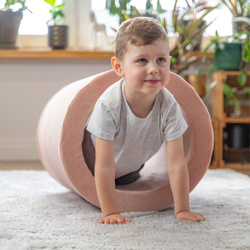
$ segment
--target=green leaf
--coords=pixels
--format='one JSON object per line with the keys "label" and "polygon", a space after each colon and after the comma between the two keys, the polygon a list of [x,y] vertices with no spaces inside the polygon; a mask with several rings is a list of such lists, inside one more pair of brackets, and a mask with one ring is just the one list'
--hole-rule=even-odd
{"label": "green leaf", "polygon": [[235,111],[239,111],[240,109],[239,101],[238,101],[236,97],[233,98],[234,103]]}
{"label": "green leaf", "polygon": [[222,88],[223,88],[223,92],[227,98],[228,97],[230,99],[232,99],[234,96],[234,94],[231,88],[228,84],[223,83]]}
{"label": "green leaf", "polygon": [[213,64],[211,65],[210,65],[208,70],[209,74],[211,74],[218,70],[218,68]]}
{"label": "green leaf", "polygon": [[153,7],[152,0],[147,0],[146,3],[146,10],[148,11],[149,10],[153,10]]}
{"label": "green leaf", "polygon": [[214,50],[216,46],[214,42],[213,43],[213,38],[210,43],[210,45],[209,43],[205,49],[204,50],[205,55],[211,47],[212,50]]}
{"label": "green leaf", "polygon": [[172,57],[170,61],[171,63],[175,63],[176,62],[176,58],[174,57]]}
{"label": "green leaf", "polygon": [[211,89],[210,84],[206,83],[205,86],[205,90],[207,94]]}
{"label": "green leaf", "polygon": [[245,61],[249,63],[250,61],[250,40],[248,39],[247,38],[244,45],[245,51]]}
{"label": "green leaf", "polygon": [[167,33],[167,25],[166,18],[162,18],[161,20],[160,18],[160,22],[162,26],[165,30]]}
{"label": "green leaf", "polygon": [[196,69],[195,72],[196,77],[199,79],[201,77],[201,73],[199,69]]}
{"label": "green leaf", "polygon": [[52,6],[50,10],[49,11],[50,15],[51,13],[51,19],[47,22],[48,26],[50,22],[53,25],[58,25],[62,24],[64,19],[65,19],[65,13],[64,15],[63,10],[66,6],[66,4],[64,3],[62,4]]}
{"label": "green leaf", "polygon": [[218,42],[219,40],[219,35],[217,30],[216,29],[215,37]]}
{"label": "green leaf", "polygon": [[67,6],[66,5],[65,3],[61,4],[60,4],[54,7],[58,8],[56,9],[63,9]]}
{"label": "green leaf", "polygon": [[239,102],[235,96],[230,86],[224,83],[223,82],[222,89],[223,87],[223,92],[225,96],[224,101],[224,105],[227,106],[229,105],[229,101],[232,99],[234,103],[235,109],[236,111],[240,110]]}
{"label": "green leaf", "polygon": [[[119,3],[121,10],[127,10],[127,4],[128,4],[132,1],[130,0],[119,0]],[[112,1],[116,2],[114,0]]]}
{"label": "green leaf", "polygon": [[106,0],[105,7],[106,9],[110,9],[111,7],[114,3],[114,1],[110,0]]}
{"label": "green leaf", "polygon": [[157,0],[157,12],[160,13],[165,13],[166,11],[166,10],[162,8],[160,1],[161,0]]}
{"label": "green leaf", "polygon": [[245,98],[248,99],[250,98],[250,87],[247,87],[245,91]]}
{"label": "green leaf", "polygon": [[240,85],[243,86],[246,84],[248,75],[247,76],[247,72],[244,70],[237,76],[237,80]]}
{"label": "green leaf", "polygon": [[56,1],[57,0],[44,0],[44,1],[52,6],[54,6]]}

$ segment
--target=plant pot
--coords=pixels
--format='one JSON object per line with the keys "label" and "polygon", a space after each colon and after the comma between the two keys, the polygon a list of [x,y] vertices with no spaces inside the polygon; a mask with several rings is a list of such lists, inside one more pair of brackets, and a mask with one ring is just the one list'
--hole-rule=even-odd
{"label": "plant pot", "polygon": [[250,144],[250,126],[246,124],[228,124],[227,128],[228,138],[228,147],[233,148],[248,148]]}
{"label": "plant pot", "polygon": [[185,80],[192,86],[200,97],[204,97],[205,95],[205,87],[206,77],[205,75],[201,75],[199,78],[196,74],[190,74],[185,76],[184,75]]}
{"label": "plant pot", "polygon": [[250,32],[250,18],[248,17],[235,17],[235,19],[234,17],[232,21],[233,29],[233,33],[242,32]]}
{"label": "plant pot", "polygon": [[214,57],[214,65],[219,69],[225,70],[228,71],[238,71],[240,68],[242,61],[242,45],[239,43],[230,43],[224,42],[224,49],[218,48],[216,49]]}
{"label": "plant pot", "polygon": [[53,49],[66,49],[68,46],[68,39],[69,27],[65,25],[56,25],[54,26],[48,26],[48,39],[49,47],[51,47]]}
{"label": "plant pot", "polygon": [[0,12],[0,48],[3,49],[12,49],[17,47],[16,43],[19,29],[20,24],[23,17],[23,13],[21,12],[1,11]]}

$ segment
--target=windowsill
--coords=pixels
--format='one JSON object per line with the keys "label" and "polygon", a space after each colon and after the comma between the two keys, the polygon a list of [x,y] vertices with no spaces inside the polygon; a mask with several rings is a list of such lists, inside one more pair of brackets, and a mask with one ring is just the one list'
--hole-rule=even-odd
{"label": "windowsill", "polygon": [[[92,59],[105,59],[105,58],[109,59],[115,54],[111,51],[107,51],[81,50],[74,49],[58,50],[54,50],[47,48],[21,48],[19,49],[0,49],[0,59]],[[187,56],[190,57],[195,56],[199,58],[201,58],[205,55],[200,51],[190,51]],[[213,56],[210,53],[209,57]]]}
{"label": "windowsill", "polygon": [[21,48],[19,49],[0,49],[0,59],[85,59],[83,58],[89,59],[93,58],[100,59],[111,58],[114,54],[113,52],[109,51],[102,51],[80,50],[69,49],[63,50],[54,50],[47,48],[30,48],[23,49],[25,48]]}

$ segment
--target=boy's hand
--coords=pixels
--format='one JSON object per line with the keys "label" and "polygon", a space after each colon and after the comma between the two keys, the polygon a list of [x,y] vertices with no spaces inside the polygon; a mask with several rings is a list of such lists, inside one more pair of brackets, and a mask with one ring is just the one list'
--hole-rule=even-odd
{"label": "boy's hand", "polygon": [[113,214],[109,215],[105,217],[101,220],[98,222],[101,224],[122,224],[127,222],[131,222],[132,221],[128,218],[120,214]]}
{"label": "boy's hand", "polygon": [[196,213],[188,211],[183,211],[176,214],[176,218],[181,221],[187,221],[198,222],[203,221],[205,220],[205,216],[204,218],[200,213]]}

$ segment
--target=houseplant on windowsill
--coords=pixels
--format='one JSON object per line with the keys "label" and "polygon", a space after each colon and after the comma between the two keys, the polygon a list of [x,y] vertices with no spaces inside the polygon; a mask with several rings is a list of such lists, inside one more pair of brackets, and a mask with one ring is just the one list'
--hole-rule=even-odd
{"label": "houseplant on windowsill", "polygon": [[[191,51],[200,43],[203,33],[209,26],[212,22],[204,24],[204,18],[215,9],[219,6],[218,5],[211,7],[208,6],[206,1],[198,1],[192,0],[192,4],[189,4],[186,0],[187,6],[184,10],[178,6],[178,0],[175,0],[172,16],[172,20],[174,31],[177,35],[176,41],[173,47],[170,52],[171,56],[172,56],[171,65],[172,70],[178,73],[188,68],[192,64],[200,60],[200,56],[189,56]],[[187,21],[186,23],[183,21]]]}
{"label": "houseplant on windowsill", "polygon": [[186,0],[187,7],[185,8],[179,7],[178,0],[175,0],[172,16],[172,20],[174,31],[177,36],[174,46],[172,46],[170,53],[172,57],[171,62],[171,69],[175,72],[184,76],[184,77],[196,91],[200,97],[204,97],[205,93],[205,89],[206,75],[202,74],[198,67],[193,74],[188,74],[183,71],[187,70],[191,65],[198,64],[201,59],[202,61],[203,55],[198,51],[193,51],[199,49],[200,49],[200,45],[204,31],[209,27],[213,21],[206,23],[203,19],[219,6],[218,5],[212,6],[208,6],[207,1],[194,1],[196,0],[188,1]]}
{"label": "houseplant on windowsill", "polygon": [[17,47],[16,43],[20,24],[23,17],[23,11],[28,10],[28,8],[26,5],[26,0],[6,0],[4,6],[0,11],[0,31],[1,29],[0,36],[0,49],[12,49]]}
{"label": "houseplant on windowsill", "polygon": [[[180,7],[178,4],[178,0],[175,0],[175,4],[173,9],[172,20],[173,25],[175,33],[178,33],[182,40],[186,39],[183,37],[188,36],[191,41],[187,46],[191,46],[190,50],[200,50],[200,45],[202,38],[203,33],[211,23],[207,24],[204,18],[219,5],[210,8],[206,0],[185,0],[186,4],[186,7]],[[196,39],[190,39],[196,37]]]}
{"label": "houseplant on windowsill", "polygon": [[68,40],[69,26],[63,24],[65,18],[65,14],[63,12],[64,7],[67,5],[63,4],[56,5],[56,0],[43,0],[51,6],[50,10],[51,18],[47,23],[48,25],[48,40],[49,46],[53,49],[66,49],[68,46]]}

